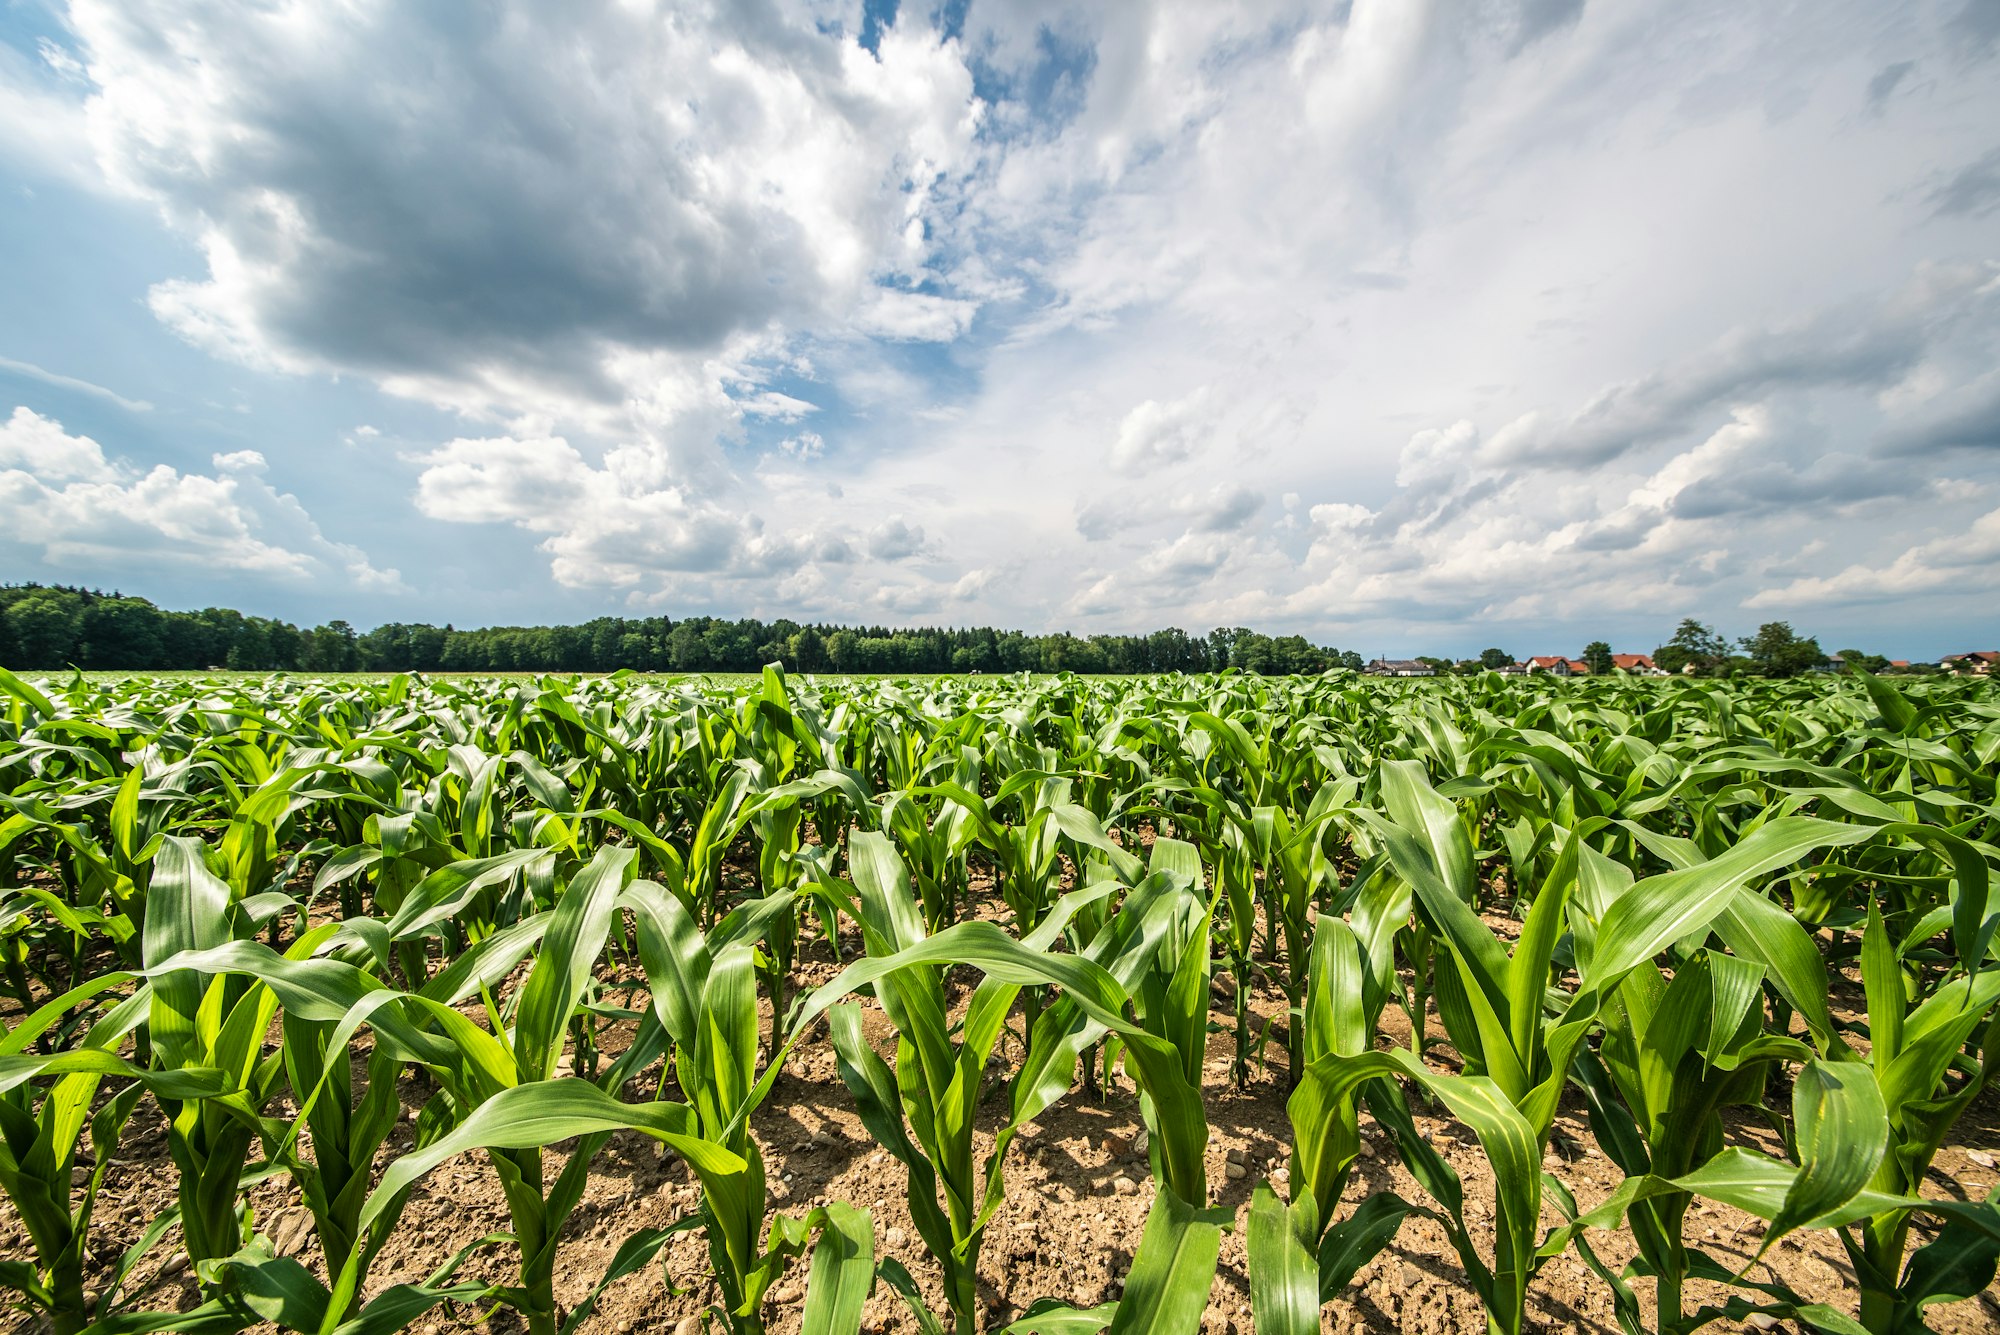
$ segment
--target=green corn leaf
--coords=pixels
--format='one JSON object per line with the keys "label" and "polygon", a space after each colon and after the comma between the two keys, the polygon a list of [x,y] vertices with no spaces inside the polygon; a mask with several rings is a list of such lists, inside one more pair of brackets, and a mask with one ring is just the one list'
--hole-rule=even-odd
{"label": "green corn leaf", "polygon": [[637,1105],[621,1103],[591,1083],[579,1080],[555,1080],[508,1088],[484,1102],[446,1135],[394,1161],[371,1192],[358,1220],[363,1229],[389,1205],[392,1199],[438,1165],[472,1148],[525,1149],[547,1146],[569,1138],[627,1129],[641,1131],[667,1143],[700,1174],[726,1177],[747,1171],[743,1157],[698,1135],[693,1114],[685,1105],[661,1103]]}
{"label": "green corn leaf", "polygon": [[0,692],[19,700],[43,720],[54,719],[57,713],[55,705],[41,690],[0,666]]}
{"label": "green corn leaf", "polygon": [[[1978,1228],[1967,1220],[1949,1218],[1938,1237],[1917,1249],[1910,1258],[1897,1291],[1897,1327],[1918,1329],[1923,1308],[1934,1303],[1960,1301],[1984,1292],[1993,1282],[2000,1259],[2000,1237]],[[1986,1205],[2000,1204],[2000,1191],[1988,1196]]]}
{"label": "green corn leaf", "polygon": [[[1081,1309],[1053,1300],[1044,1299],[1032,1304],[1022,1317],[1002,1328],[1000,1335],[1093,1335],[1110,1324],[1117,1309],[1117,1303],[1105,1303],[1089,1309]],[[937,1335],[934,1331],[925,1335]]]}
{"label": "green corn leaf", "polygon": [[1169,1187],[1163,1186],[1155,1197],[1110,1327],[1112,1335],[1188,1335],[1197,1330],[1208,1302],[1219,1254],[1221,1230],[1230,1220],[1229,1211],[1200,1209],[1181,1200]]}
{"label": "green corn leaf", "polygon": [[672,1238],[697,1226],[700,1218],[695,1216],[662,1228],[640,1230],[627,1237],[620,1245],[605,1273],[581,1302],[572,1308],[561,1328],[561,1335],[569,1335],[589,1319],[604,1291],[619,1279],[638,1271],[648,1264]]}
{"label": "green corn leaf", "polygon": [[531,847],[497,855],[453,862],[434,871],[412,888],[386,923],[386,930],[392,939],[402,939],[448,919],[467,905],[478,892],[522,873],[537,863],[552,858],[552,850]]}
{"label": "green corn leaf", "polygon": [[1418,1209],[1392,1192],[1377,1192],[1365,1199],[1350,1216],[1326,1230],[1320,1241],[1317,1256],[1319,1298],[1322,1303],[1332,1300],[1350,1284],[1359,1270],[1381,1252],[1397,1234],[1404,1220]]}
{"label": "green corn leaf", "polygon": [[1887,1150],[1889,1137],[1888,1117],[1873,1070],[1860,1064],[1813,1061],[1799,1073],[1793,1096],[1795,1132],[1802,1165],[1765,1237],[1759,1254],[1786,1232],[1845,1205],[1868,1183]]}
{"label": "green corn leaf", "polygon": [[813,1213],[822,1234],[812,1253],[801,1329],[819,1335],[854,1335],[859,1329],[863,1306],[874,1286],[875,1275],[873,1218],[868,1212],[837,1201]]}
{"label": "green corn leaf", "polygon": [[1861,961],[1870,1033],[1870,1061],[1878,1075],[1886,1073],[1903,1050],[1903,1030],[1906,1013],[1901,963],[1880,912],[1878,904],[1872,896],[1869,901],[1861,954]]}
{"label": "green corn leaf", "polygon": [[621,892],[632,878],[635,855],[632,849],[604,846],[574,879],[559,900],[522,994],[515,1026],[522,1080],[546,1080],[560,1055],[566,1028],[602,954]]}
{"label": "green corn leaf", "polygon": [[1919,712],[1904,695],[1891,685],[1863,669],[1857,667],[1851,670],[1853,675],[1859,678],[1864,688],[1882,716],[1883,722],[1892,730],[1906,737],[1915,735],[1919,720]]}
{"label": "green corn leaf", "polygon": [[[894,1258],[884,1258],[877,1266],[877,1277],[902,1299],[912,1316],[920,1335],[945,1335],[945,1329],[925,1303],[921,1290],[902,1262]],[[1087,1328],[1093,1330],[1102,1328],[1102,1321],[1098,1326]],[[1050,1326],[1051,1335],[1060,1328]]]}
{"label": "green corn leaf", "polygon": [[1713,921],[1747,880],[1793,862],[1817,849],[1855,843],[1876,837],[1877,830],[1804,817],[1779,817],[1709,862],[1641,880],[1613,904],[1600,923],[1588,982],[1603,988],[1666,948]]}
{"label": "green corn leaf", "polygon": [[1316,1335],[1320,1328],[1321,1288],[1312,1244],[1312,1208],[1306,1204],[1289,1206],[1282,1202],[1267,1182],[1260,1181],[1253,1191],[1246,1238],[1252,1312],[1256,1335]]}

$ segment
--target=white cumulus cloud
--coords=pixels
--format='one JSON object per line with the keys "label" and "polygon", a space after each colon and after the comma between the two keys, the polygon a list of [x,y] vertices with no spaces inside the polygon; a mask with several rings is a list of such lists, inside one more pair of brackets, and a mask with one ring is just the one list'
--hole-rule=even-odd
{"label": "white cumulus cloud", "polygon": [[67,434],[59,423],[19,406],[0,428],[0,539],[73,577],[88,574],[113,576],[160,567],[228,572],[295,582],[337,581],[354,590],[387,591],[402,587],[397,571],[377,568],[360,549],[327,539],[295,496],[279,492],[261,479],[265,460],[254,450],[215,455],[215,475],[184,473],[162,464],[143,469],[108,458],[94,439]]}

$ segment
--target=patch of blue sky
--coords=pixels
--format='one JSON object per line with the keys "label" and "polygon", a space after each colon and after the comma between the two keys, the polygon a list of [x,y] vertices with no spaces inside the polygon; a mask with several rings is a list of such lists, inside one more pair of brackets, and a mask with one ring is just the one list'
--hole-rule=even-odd
{"label": "patch of blue sky", "polygon": [[859,45],[872,53],[878,52],[881,35],[884,29],[894,25],[899,9],[899,0],[864,0],[862,22],[858,37]]}
{"label": "patch of blue sky", "polygon": [[1023,114],[1004,117],[989,117],[982,125],[980,135],[991,140],[1046,137],[1059,132],[1084,109],[1097,61],[1096,46],[1043,25],[1036,34],[1034,61],[1022,68],[1004,69],[974,50],[968,60],[976,96],[990,105],[1013,104]]}
{"label": "patch of blue sky", "polygon": [[45,43],[73,59],[75,54],[69,29],[55,7],[40,0],[5,0],[0,5],[0,40],[43,63],[42,48]]}

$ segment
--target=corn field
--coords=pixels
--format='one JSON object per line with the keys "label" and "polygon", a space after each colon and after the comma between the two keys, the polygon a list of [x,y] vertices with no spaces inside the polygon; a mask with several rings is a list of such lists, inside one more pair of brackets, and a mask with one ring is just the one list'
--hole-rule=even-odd
{"label": "corn field", "polygon": [[[1474,1330],[1519,1335],[1554,1275],[1581,1276],[1616,1329],[1665,1335],[1717,1322],[1868,1335],[1987,1327],[2000,1240],[2000,1189],[1964,1190],[1933,1161],[1996,1128],[2000,812],[2000,702],[1984,682],[1452,679],[1252,678],[829,680],[765,672],[761,679],[23,680],[0,671],[0,1224],[0,1284],[30,1329],[77,1332],[286,1330],[336,1335],[484,1326],[547,1335],[610,1327],[609,1302],[664,1330],[1289,1334],[1388,1322],[1381,1258],[1422,1231]],[[1120,1260],[1104,1283],[1015,1292],[994,1239],[1032,1236],[1056,1117],[1108,1108],[1137,1114],[1097,1245]],[[788,1107],[810,1095],[891,1175],[893,1204],[795,1193]],[[1219,1158],[1212,1143],[1254,1097],[1280,1109],[1280,1152]],[[101,1213],[116,1174],[160,1181],[173,1202],[142,1219]],[[604,1192],[635,1172],[681,1183],[662,1222]],[[1836,1260],[1802,1288],[1773,1262],[1805,1239]],[[417,1200],[467,1213],[459,1229],[414,1224]],[[1589,1192],[1559,1170],[1581,1156],[1594,1166]],[[1745,1221],[1726,1247],[1706,1219]],[[488,1228],[465,1201],[498,1201]]]}

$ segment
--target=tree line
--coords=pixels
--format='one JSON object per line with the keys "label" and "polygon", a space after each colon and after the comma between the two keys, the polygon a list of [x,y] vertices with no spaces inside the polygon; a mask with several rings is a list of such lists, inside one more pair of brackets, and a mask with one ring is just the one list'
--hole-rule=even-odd
{"label": "tree line", "polygon": [[362,633],[343,619],[308,628],[231,609],[165,610],[142,598],[83,588],[29,584],[0,585],[0,663],[13,669],[344,671],[550,671],[745,672],[775,661],[797,671],[904,673],[1055,671],[1122,674],[1209,671],[1232,667],[1268,675],[1307,674],[1363,666],[1359,653],[1313,644],[1300,635],[1270,636],[1245,628],[1218,628],[1202,636],[1171,628],[1142,635],[1033,634],[992,628],[914,629],[704,617],[601,617],[580,624],[466,629],[418,623],[388,623]]}

